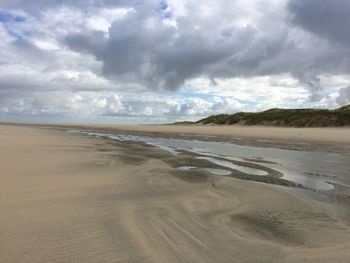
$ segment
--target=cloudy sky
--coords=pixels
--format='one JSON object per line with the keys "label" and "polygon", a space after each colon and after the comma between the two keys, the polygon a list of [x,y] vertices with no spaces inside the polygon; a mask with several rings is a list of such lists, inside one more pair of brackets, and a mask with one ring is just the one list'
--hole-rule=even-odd
{"label": "cloudy sky", "polygon": [[195,120],[211,114],[262,110],[274,107],[328,107],[333,108],[350,103],[350,0],[144,0],[0,0],[0,120],[48,120],[62,122],[134,123],[161,123],[179,120]]}

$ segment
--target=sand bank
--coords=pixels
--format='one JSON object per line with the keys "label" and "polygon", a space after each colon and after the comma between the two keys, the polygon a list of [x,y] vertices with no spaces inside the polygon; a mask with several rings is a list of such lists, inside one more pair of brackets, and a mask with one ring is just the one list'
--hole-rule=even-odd
{"label": "sand bank", "polygon": [[79,126],[73,125],[67,125],[67,127],[93,128],[98,129],[116,131],[141,132],[148,133],[171,134],[198,135],[215,136],[239,139],[255,139],[289,142],[301,142],[327,144],[350,144],[350,128],[296,128],[274,127],[252,126],[221,126],[199,125],[83,125]]}
{"label": "sand bank", "polygon": [[[348,227],[338,222],[324,205],[318,202],[304,199],[274,186],[207,174],[197,174],[203,180],[191,180],[192,173],[179,174],[168,162],[161,161],[159,157],[173,157],[157,148],[140,144],[131,144],[67,133],[62,131],[25,127],[0,125],[0,262],[299,262],[347,262],[350,257],[350,231]],[[148,131],[161,128],[148,127],[141,128]],[[174,127],[165,126],[162,132]]]}

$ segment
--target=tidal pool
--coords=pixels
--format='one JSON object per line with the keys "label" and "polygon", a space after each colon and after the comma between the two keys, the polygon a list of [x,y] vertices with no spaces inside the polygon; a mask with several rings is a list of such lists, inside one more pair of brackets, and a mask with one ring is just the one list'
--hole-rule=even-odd
{"label": "tidal pool", "polygon": [[[284,179],[292,181],[315,190],[332,190],[334,186],[327,182],[334,181],[350,185],[350,156],[340,153],[336,153],[316,151],[306,151],[260,147],[239,145],[228,142],[221,142],[171,138],[121,133],[113,133],[91,132],[75,130],[69,132],[76,132],[99,137],[105,137],[121,141],[137,141],[146,143],[160,148],[176,155],[183,151],[187,151],[200,155],[199,159],[205,159],[214,163],[220,166],[224,169],[225,167],[241,171],[245,173],[263,176],[267,174],[266,171],[234,164],[230,160],[242,161],[246,162],[255,163],[278,171],[282,173]],[[225,172],[221,170],[223,176]],[[220,160],[216,158],[220,156]]]}

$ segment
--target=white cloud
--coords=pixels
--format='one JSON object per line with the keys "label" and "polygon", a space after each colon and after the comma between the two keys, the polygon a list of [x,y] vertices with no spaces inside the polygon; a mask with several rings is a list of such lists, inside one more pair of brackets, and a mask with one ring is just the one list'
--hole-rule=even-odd
{"label": "white cloud", "polygon": [[[348,103],[348,88],[350,84],[350,51],[347,45],[348,38],[325,28],[316,28],[299,8],[306,0],[251,0],[217,1],[177,0],[159,1],[153,0],[136,4],[130,1],[94,0],[88,7],[85,1],[48,1],[1,1],[0,8],[4,9],[0,23],[0,117],[14,115],[79,117],[88,120],[101,118],[115,120],[122,118],[161,122],[178,119],[197,119],[211,114],[228,113],[244,110],[254,111],[275,107],[335,107]],[[336,0],[336,6],[347,8],[344,0]],[[311,7],[318,1],[311,0]],[[341,20],[346,24],[346,16]],[[338,22],[336,16],[332,22]]]}

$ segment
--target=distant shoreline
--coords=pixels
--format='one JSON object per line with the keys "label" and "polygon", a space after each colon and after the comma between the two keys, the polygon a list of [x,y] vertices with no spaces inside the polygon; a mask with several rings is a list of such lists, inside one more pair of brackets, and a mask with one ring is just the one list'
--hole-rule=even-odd
{"label": "distant shoreline", "polygon": [[213,136],[238,139],[264,140],[268,140],[280,142],[297,143],[337,144],[343,144],[350,145],[350,128],[346,127],[305,128],[276,127],[254,126],[202,125],[120,125],[68,124],[49,124],[39,123],[35,124],[27,123],[12,123],[13,125],[37,126],[59,128],[77,128],[107,131],[130,132],[183,135],[194,135]]}

